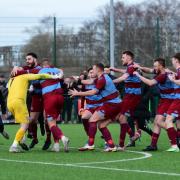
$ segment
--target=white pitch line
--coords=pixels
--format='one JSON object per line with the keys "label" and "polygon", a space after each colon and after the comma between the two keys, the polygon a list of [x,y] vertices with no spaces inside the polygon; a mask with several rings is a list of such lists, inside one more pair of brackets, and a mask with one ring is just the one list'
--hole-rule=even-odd
{"label": "white pitch line", "polygon": [[72,164],[62,164],[58,163],[42,162],[26,161],[18,160],[2,159],[0,159],[0,161],[13,162],[19,163],[36,164],[44,165],[61,166],[69,167],[84,168],[92,169],[107,170],[115,171],[128,172],[133,172],[137,173],[154,174],[158,175],[175,176],[180,176],[180,174],[176,173],[169,173],[165,172],[151,171],[145,170],[127,169],[113,168],[105,167],[91,166],[87,166]]}
{"label": "white pitch line", "polygon": [[107,170],[115,171],[130,172],[140,173],[153,174],[159,175],[174,176],[180,176],[180,174],[176,173],[170,173],[164,172],[152,171],[144,170],[128,169],[112,168],[106,167],[90,166],[84,166],[76,165],[72,164],[71,166],[76,167],[85,168],[92,169]]}
{"label": "white pitch line", "polygon": [[[94,162],[80,163],[74,163],[72,164],[79,165],[89,165],[94,164],[92,165],[97,164],[111,163],[122,162],[131,161],[140,160],[152,157],[152,154],[144,152],[135,151],[131,151],[127,150],[124,152],[127,152],[139,154],[143,154],[144,156],[136,158],[123,159],[117,160],[103,161],[98,162]],[[117,152],[112,152],[115,153],[119,153]]]}

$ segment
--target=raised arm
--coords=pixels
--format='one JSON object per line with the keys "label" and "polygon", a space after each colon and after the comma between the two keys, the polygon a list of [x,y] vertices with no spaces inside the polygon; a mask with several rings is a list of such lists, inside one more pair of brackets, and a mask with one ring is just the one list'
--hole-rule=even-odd
{"label": "raised arm", "polygon": [[180,79],[177,80],[175,76],[175,74],[169,74],[168,77],[171,81],[178,85],[180,85]]}
{"label": "raised arm", "polygon": [[140,64],[135,63],[133,66],[133,67],[141,70],[146,73],[153,74],[154,73],[154,69],[152,68],[145,67],[138,65]]}
{"label": "raised arm", "polygon": [[25,78],[29,79],[27,80],[31,80],[46,79],[61,79],[63,77],[62,74],[51,75],[49,74],[29,74],[25,75]]}
{"label": "raised arm", "polygon": [[136,70],[133,74],[140,78],[141,80],[142,81],[146,84],[150,86],[152,86],[158,83],[157,82],[155,79],[148,79],[139,74]]}
{"label": "raised arm", "polygon": [[125,73],[127,71],[124,69],[115,68],[113,67],[108,68],[111,70],[109,71],[112,71],[120,73]]}
{"label": "raised arm", "polygon": [[114,79],[113,82],[115,83],[119,83],[125,80],[130,76],[128,75],[130,74],[126,73],[124,74],[118,78]]}
{"label": "raised arm", "polygon": [[69,90],[69,93],[68,94],[72,96],[70,97],[79,96],[89,96],[94,95],[98,93],[98,90],[94,89],[87,91],[84,92],[78,91],[75,89],[73,90]]}

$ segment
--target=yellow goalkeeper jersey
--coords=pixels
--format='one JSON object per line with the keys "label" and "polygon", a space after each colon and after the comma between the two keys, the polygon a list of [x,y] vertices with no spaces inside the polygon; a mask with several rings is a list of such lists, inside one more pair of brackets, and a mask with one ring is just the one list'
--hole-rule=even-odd
{"label": "yellow goalkeeper jersey", "polygon": [[8,101],[10,101],[16,99],[22,99],[26,101],[27,94],[27,90],[29,86],[29,82],[30,80],[47,79],[52,79],[52,75],[46,74],[23,74],[25,75],[21,75],[16,77],[11,78],[8,82]]}

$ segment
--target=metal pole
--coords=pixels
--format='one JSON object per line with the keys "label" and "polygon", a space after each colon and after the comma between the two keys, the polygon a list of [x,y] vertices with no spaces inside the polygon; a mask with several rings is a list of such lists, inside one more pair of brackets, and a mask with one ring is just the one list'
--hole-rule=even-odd
{"label": "metal pole", "polygon": [[114,4],[113,0],[110,0],[110,66],[113,67],[114,67]]}
{"label": "metal pole", "polygon": [[53,30],[54,28],[53,37],[53,63],[55,67],[56,65],[56,57],[57,59],[56,52],[56,17],[53,18],[53,23],[54,27]]}
{"label": "metal pole", "polygon": [[159,21],[159,17],[157,17],[156,24],[156,56],[159,57],[160,55],[160,28]]}

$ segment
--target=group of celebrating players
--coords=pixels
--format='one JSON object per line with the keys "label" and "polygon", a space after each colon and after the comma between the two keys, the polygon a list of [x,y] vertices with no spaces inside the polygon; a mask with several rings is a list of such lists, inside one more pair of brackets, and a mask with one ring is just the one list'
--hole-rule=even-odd
{"label": "group of celebrating players", "polygon": [[[163,58],[158,58],[154,60],[153,68],[144,67],[134,62],[134,54],[130,51],[124,51],[121,58],[124,69],[109,68],[109,70],[121,73],[121,76],[113,80],[108,74],[104,73],[104,65],[101,63],[94,64],[93,67],[88,69],[88,77],[86,80],[79,78],[78,82],[84,87],[84,91],[80,91],[76,89],[69,90],[69,94],[72,98],[76,96],[80,97],[84,97],[85,101],[84,106],[79,112],[88,140],[84,146],[79,148],[79,151],[95,150],[95,137],[98,128],[105,142],[104,152],[124,151],[126,148],[125,143],[126,133],[130,136],[131,141],[134,142],[141,136],[138,132],[134,133],[127,122],[128,117],[134,117],[134,113],[136,108],[140,102],[142,97],[142,82],[150,86],[157,85],[160,92],[160,98],[154,122],[153,131],[151,138],[151,144],[144,149],[146,151],[156,151],[158,139],[162,128],[166,130],[171,144],[170,148],[166,151],[173,152],[179,152],[180,132],[180,53],[175,54],[171,60],[176,72],[167,69]],[[34,147],[38,143],[37,136],[37,120],[41,112],[44,111],[46,133],[47,137],[42,150],[47,150],[51,144],[51,132],[53,136],[54,142],[51,150],[59,153],[60,149],[59,141],[62,140],[65,152],[69,151],[69,139],[64,135],[57,122],[60,118],[64,102],[63,93],[63,74],[62,70],[51,66],[47,60],[40,66],[37,61],[37,55],[34,53],[27,53],[26,58],[27,66],[21,67],[14,67],[11,73],[11,77],[8,83],[8,93],[7,106],[9,110],[13,115],[16,123],[20,123],[20,127],[16,134],[14,141],[9,150],[11,152],[21,152],[21,149],[27,150]],[[117,121],[120,125],[119,145],[115,145],[108,127],[109,124]],[[30,113],[28,111],[26,100],[27,92],[30,83],[33,91]],[[122,100],[115,85],[115,83],[125,82],[125,94]],[[25,134],[28,128],[31,130],[33,139],[29,147],[25,144]],[[141,73],[150,73],[155,75],[153,79],[145,78]],[[174,121],[176,124],[176,129],[174,126]]]}

